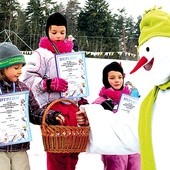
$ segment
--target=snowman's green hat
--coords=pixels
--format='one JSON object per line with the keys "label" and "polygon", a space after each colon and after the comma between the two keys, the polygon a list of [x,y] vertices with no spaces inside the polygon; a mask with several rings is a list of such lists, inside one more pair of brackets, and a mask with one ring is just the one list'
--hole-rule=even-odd
{"label": "snowman's green hat", "polygon": [[165,12],[160,9],[156,8],[154,8],[148,11],[144,14],[140,24],[140,32],[139,41],[138,39],[139,46],[146,42],[148,40],[153,37],[160,36],[166,37],[170,37],[170,14],[169,14]]}

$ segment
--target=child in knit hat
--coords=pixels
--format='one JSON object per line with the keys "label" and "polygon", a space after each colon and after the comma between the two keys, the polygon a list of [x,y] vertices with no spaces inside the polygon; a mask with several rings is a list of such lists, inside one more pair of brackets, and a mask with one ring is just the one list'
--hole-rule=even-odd
{"label": "child in knit hat", "polygon": [[[68,82],[61,77],[59,77],[56,69],[57,65],[55,58],[57,53],[67,53],[73,51],[73,42],[66,39],[67,27],[67,22],[66,18],[62,14],[57,12],[49,16],[46,23],[46,27],[45,31],[47,36],[41,38],[39,44],[39,48],[35,50],[31,57],[31,61],[28,65],[23,81],[30,87],[32,88],[33,92],[41,107],[46,107],[53,101],[61,97],[61,92],[66,92],[68,88]],[[78,153],[53,153],[47,152],[47,170],[74,170],[78,160]],[[77,126],[77,122],[76,115],[77,108],[72,104],[66,104],[61,102],[52,106],[52,110],[60,110],[63,115],[64,115],[65,119],[65,125],[73,126]]]}
{"label": "child in knit hat", "polygon": [[[22,73],[22,68],[26,63],[23,55],[16,46],[9,42],[3,42],[5,43],[0,43],[0,96],[6,94],[10,93],[15,95],[15,92],[25,91],[29,91],[28,103],[29,115],[30,122],[34,124],[41,124],[44,111],[44,109],[40,108],[37,101],[36,101],[32,92],[30,88],[23,83],[24,82],[19,81],[19,78]],[[30,170],[30,167],[27,153],[26,151],[31,148],[30,147],[30,143],[28,142],[19,143],[13,144],[9,144],[9,142],[6,142],[6,143],[0,146],[0,169],[5,170],[15,170],[13,169],[22,170]],[[60,112],[50,110],[48,115],[45,121],[49,124],[60,124],[64,122],[64,118],[60,113]],[[12,125],[12,120],[16,121],[15,116],[10,119]],[[7,135],[8,130],[5,134]]]}
{"label": "child in knit hat", "polygon": [[[129,94],[130,94],[130,90],[128,87],[124,86],[124,73],[123,69],[120,64],[116,62],[113,62],[109,64],[103,69],[103,79],[102,77],[103,85],[104,85],[101,89],[99,95],[99,96],[93,103],[101,104],[106,107],[107,110],[110,110],[114,112],[117,112],[117,108],[121,97],[122,93]],[[108,104],[111,102],[111,105]],[[108,106],[110,107],[107,107]]]}
{"label": "child in knit hat", "polygon": [[[129,94],[130,96],[130,89],[126,86],[124,86],[124,72],[122,66],[117,62],[113,62],[109,64],[103,69],[103,77],[102,81],[104,86],[100,89],[99,97],[92,103],[97,104],[101,104],[105,110],[109,110],[116,114],[121,97],[122,94]],[[126,155],[102,155],[102,159],[104,166],[104,170],[140,170],[140,156],[137,152],[136,154]],[[80,112],[77,112],[77,119],[85,122],[88,123],[87,117],[85,117],[85,114],[83,119],[83,115],[80,110]]]}

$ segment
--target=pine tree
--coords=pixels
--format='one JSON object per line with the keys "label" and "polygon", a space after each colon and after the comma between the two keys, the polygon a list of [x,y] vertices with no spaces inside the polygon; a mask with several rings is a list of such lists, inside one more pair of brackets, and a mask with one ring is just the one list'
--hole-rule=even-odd
{"label": "pine tree", "polygon": [[[100,51],[109,51],[109,46],[106,45],[107,43],[108,45],[111,40],[112,35],[113,36],[112,28],[113,18],[111,14],[111,11],[108,10],[109,4],[104,0],[87,0],[84,8],[80,13],[78,20],[78,28],[79,34],[84,34],[82,35],[89,37],[86,39],[87,45],[87,47],[91,47],[91,51],[96,51],[98,48],[99,50]],[[101,45],[102,42],[102,47]],[[100,49],[99,47],[100,45]]]}

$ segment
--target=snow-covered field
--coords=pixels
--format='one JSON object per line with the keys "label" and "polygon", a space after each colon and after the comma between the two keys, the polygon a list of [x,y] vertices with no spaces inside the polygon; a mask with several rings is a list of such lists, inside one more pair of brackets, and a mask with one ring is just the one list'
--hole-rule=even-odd
{"label": "snow-covered field", "polygon": [[[111,62],[115,60],[111,59],[97,59],[87,58],[86,60],[87,72],[90,96],[87,98],[89,102],[92,102],[98,95],[99,91],[102,86],[102,71],[105,66]],[[31,148],[28,152],[31,166],[31,170],[46,170],[46,154],[44,151],[42,142],[41,135],[40,127],[37,125],[31,125],[32,135],[33,140],[31,142]],[[121,62],[122,65],[126,74],[125,78],[125,82],[127,80],[133,81],[131,82],[139,89],[142,99],[146,95],[152,84],[151,80],[147,78],[147,74],[141,69],[137,72],[135,74],[129,75],[129,73],[135,65],[136,63],[137,62],[133,61],[122,60],[117,62]],[[79,160],[77,165],[76,170],[103,170],[103,165],[99,155],[94,154],[82,153],[79,156]],[[26,59],[27,62],[31,61],[31,56],[29,55],[25,55]],[[25,66],[24,70],[24,72],[26,68]]]}
{"label": "snow-covered field", "polygon": [[[41,132],[39,126],[35,125],[31,125],[32,135],[33,140],[32,140],[31,144],[31,148],[28,152],[30,161],[31,169],[32,170],[47,170],[46,165],[46,154],[44,151],[44,150],[41,137]],[[100,155],[95,154],[81,153],[79,156],[79,160],[77,166],[76,165],[76,170],[103,170],[103,164],[100,158]]]}

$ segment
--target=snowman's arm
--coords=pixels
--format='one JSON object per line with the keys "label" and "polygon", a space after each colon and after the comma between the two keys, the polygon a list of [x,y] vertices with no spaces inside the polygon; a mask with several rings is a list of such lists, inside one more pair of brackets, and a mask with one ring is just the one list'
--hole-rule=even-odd
{"label": "snowman's arm", "polygon": [[128,154],[139,153],[138,132],[138,118],[133,115],[127,114],[128,115],[118,113],[114,114],[113,112],[106,110],[104,110],[102,106],[97,104],[90,104],[88,105],[82,106],[87,115],[89,121],[90,129],[90,140],[89,144],[87,148],[87,152],[93,153],[106,154],[118,154],[116,155],[124,154]]}

